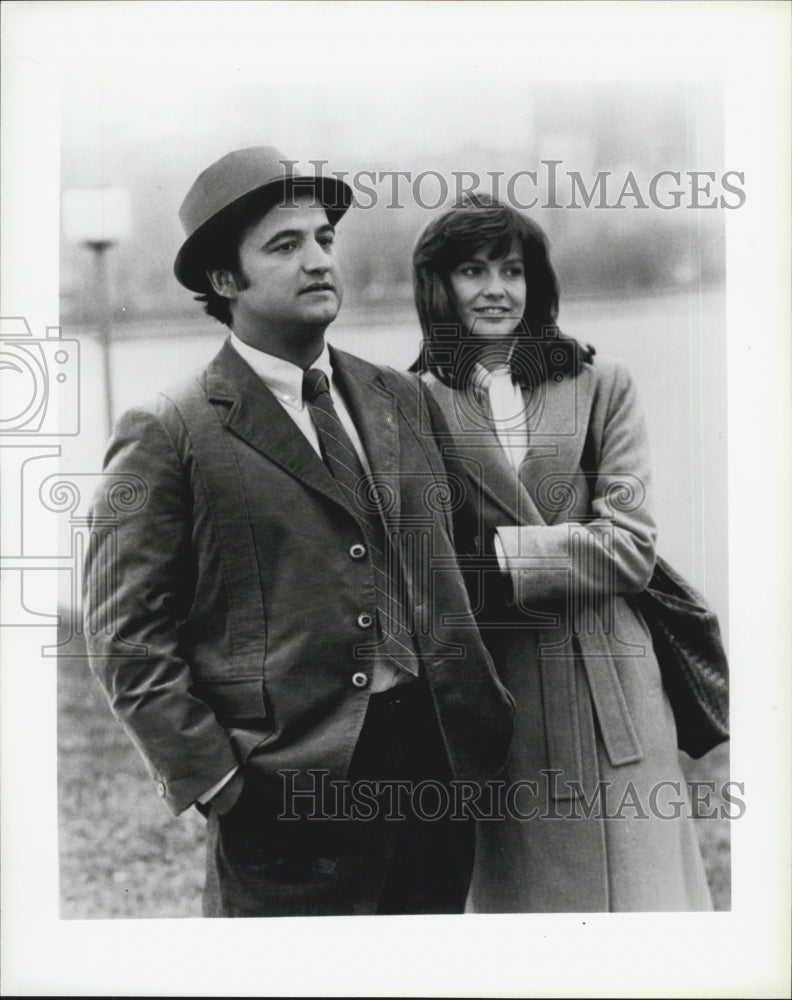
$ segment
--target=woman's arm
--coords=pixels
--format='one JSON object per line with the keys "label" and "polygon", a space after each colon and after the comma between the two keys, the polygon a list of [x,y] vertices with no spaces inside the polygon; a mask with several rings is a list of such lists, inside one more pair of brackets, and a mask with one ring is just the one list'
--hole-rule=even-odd
{"label": "woman's arm", "polygon": [[[545,525],[508,526],[497,529],[503,557],[511,574],[515,603],[524,608],[541,601],[562,599],[568,595],[576,602],[642,591],[648,583],[654,566],[656,531],[650,505],[650,475],[647,434],[632,378],[625,369],[617,365],[610,376],[610,385],[602,384],[591,414],[590,432],[597,474],[592,475],[593,490],[590,503],[593,519]],[[584,470],[579,470],[572,476],[569,484],[581,489],[587,480]]]}

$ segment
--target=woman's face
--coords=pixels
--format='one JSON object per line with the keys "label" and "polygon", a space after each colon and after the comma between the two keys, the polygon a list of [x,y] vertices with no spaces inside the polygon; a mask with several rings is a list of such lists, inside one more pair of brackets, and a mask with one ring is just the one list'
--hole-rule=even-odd
{"label": "woman's face", "polygon": [[526,287],[525,270],[520,246],[516,238],[506,255],[495,260],[488,259],[494,245],[484,246],[468,259],[460,263],[450,274],[450,283],[459,316],[470,335],[488,340],[501,340],[510,337],[518,326],[524,313],[526,301]]}

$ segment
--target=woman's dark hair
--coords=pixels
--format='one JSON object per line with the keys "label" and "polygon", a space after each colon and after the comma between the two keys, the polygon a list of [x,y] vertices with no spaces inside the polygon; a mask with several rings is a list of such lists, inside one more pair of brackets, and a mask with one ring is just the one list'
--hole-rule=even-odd
{"label": "woman's dark hair", "polygon": [[550,262],[546,235],[536,223],[486,194],[473,194],[429,224],[420,237],[413,253],[413,284],[416,305],[425,340],[419,356],[409,370],[416,372],[431,372],[447,385],[462,386],[472,370],[482,344],[467,335],[456,307],[450,280],[452,270],[485,247],[489,248],[489,259],[496,260],[507,255],[515,239],[520,248],[525,270],[527,290],[526,304],[511,353],[512,370],[516,380],[533,385],[567,375],[577,375],[584,362],[591,362],[595,351],[562,334],[557,327],[559,284]]}

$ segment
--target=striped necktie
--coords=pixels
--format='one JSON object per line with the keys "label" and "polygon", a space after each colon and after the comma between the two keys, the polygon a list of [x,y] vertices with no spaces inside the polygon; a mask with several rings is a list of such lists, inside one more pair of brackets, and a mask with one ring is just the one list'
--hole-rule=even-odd
{"label": "striped necktie", "polygon": [[[349,509],[361,527],[374,571],[376,614],[380,643],[370,647],[373,653],[378,653],[412,676],[418,676],[418,662],[413,641],[414,626],[406,607],[406,596],[402,575],[396,554],[388,541],[384,523],[376,499],[376,488],[363,466],[356,450],[338,415],[330,395],[327,375],[314,367],[304,374],[303,393],[317,431],[325,463],[339,486]],[[358,618],[358,624],[362,629],[374,623],[374,619],[364,612]]]}

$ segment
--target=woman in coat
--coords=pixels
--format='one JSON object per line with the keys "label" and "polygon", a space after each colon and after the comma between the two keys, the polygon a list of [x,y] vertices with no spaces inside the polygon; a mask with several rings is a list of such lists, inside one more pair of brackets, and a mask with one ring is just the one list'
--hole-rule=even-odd
{"label": "woman in coat", "polygon": [[448,421],[453,451],[463,458],[483,504],[483,539],[501,571],[479,570],[477,616],[496,665],[517,703],[515,736],[504,788],[480,804],[477,855],[469,905],[475,912],[710,910],[710,898],[677,750],[675,725],[645,622],[630,599],[648,585],[656,553],[646,432],[631,376],[620,364],[604,361],[557,329],[558,288],[542,230],[528,218],[486,196],[474,196],[432,222],[419,239],[413,258],[416,302],[425,340],[415,366]]}

